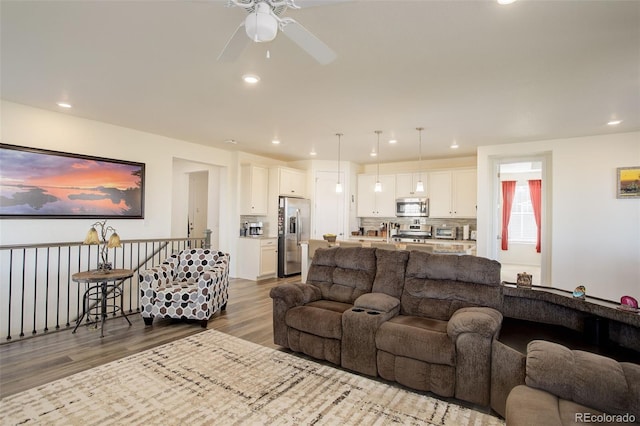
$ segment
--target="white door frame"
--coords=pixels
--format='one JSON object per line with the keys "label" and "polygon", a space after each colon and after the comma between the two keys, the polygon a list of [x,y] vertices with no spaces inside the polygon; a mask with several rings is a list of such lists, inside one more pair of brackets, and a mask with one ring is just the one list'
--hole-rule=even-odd
{"label": "white door frame", "polygon": [[490,251],[490,257],[498,260],[500,247],[499,238],[501,234],[500,197],[500,186],[499,169],[501,164],[534,161],[540,161],[542,164],[542,170],[541,174],[542,180],[541,243],[541,285],[546,286],[551,286],[552,268],[551,256],[552,244],[552,225],[551,221],[552,201],[552,175],[551,152],[519,156],[491,157],[492,177],[492,205],[493,207],[491,216]]}

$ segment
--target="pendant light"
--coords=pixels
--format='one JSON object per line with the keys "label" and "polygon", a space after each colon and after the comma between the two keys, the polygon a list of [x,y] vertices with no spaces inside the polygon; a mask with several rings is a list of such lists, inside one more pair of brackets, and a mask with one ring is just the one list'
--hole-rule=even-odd
{"label": "pendant light", "polygon": [[342,185],[340,179],[340,159],[341,143],[341,139],[342,133],[335,133],[338,138],[338,152],[337,173],[337,181],[335,189],[336,194],[337,193],[342,193],[343,191]]}
{"label": "pendant light", "polygon": [[418,164],[419,170],[419,179],[416,185],[416,191],[414,192],[418,192],[420,193],[424,192],[424,184],[422,178],[422,166],[421,145],[421,137],[422,131],[425,129],[422,127],[417,127],[416,130],[418,130],[419,134],[419,166]]}
{"label": "pendant light", "polygon": [[379,175],[380,155],[380,134],[383,132],[380,130],[376,130],[375,132],[377,135],[377,167],[376,182],[374,188],[374,192],[382,192],[382,185],[379,179]]}

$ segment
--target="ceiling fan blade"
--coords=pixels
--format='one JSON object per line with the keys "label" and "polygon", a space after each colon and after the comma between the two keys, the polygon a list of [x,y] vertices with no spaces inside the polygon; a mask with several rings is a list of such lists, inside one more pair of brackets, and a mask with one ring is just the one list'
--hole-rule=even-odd
{"label": "ceiling fan blade", "polygon": [[228,62],[232,62],[236,60],[244,50],[249,42],[249,40],[244,30],[243,29],[244,25],[244,21],[239,25],[234,33],[228,41],[222,51],[219,55],[217,59],[219,61]]}
{"label": "ceiling fan blade", "polygon": [[321,64],[325,65],[330,63],[336,59],[336,53],[323,42],[296,21],[292,19],[287,19],[285,24],[282,28],[282,32]]}
{"label": "ceiling fan blade", "polygon": [[342,3],[347,3],[353,0],[295,0],[295,4],[301,8],[305,9],[311,7],[330,5]]}

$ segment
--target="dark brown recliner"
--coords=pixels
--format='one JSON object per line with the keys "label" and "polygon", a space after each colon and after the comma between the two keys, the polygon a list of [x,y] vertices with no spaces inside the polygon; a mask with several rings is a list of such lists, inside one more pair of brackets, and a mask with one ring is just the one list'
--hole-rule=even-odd
{"label": "dark brown recliner", "polygon": [[377,350],[377,368],[379,376],[418,390],[431,391],[444,397],[453,397],[480,405],[489,405],[490,399],[491,350],[493,340],[497,338],[501,327],[502,315],[497,309],[501,306],[500,277],[500,265],[497,261],[471,256],[440,255],[411,251],[408,261],[399,314],[380,325],[375,338]]}
{"label": "dark brown recliner", "polygon": [[272,288],[270,295],[273,300],[274,342],[297,352],[301,352],[318,359],[323,359],[338,365],[341,365],[342,314],[353,307],[353,303],[359,296],[371,292],[376,270],[376,249],[359,247],[347,248],[334,247],[329,249],[317,249],[307,277],[307,283],[289,283]]}

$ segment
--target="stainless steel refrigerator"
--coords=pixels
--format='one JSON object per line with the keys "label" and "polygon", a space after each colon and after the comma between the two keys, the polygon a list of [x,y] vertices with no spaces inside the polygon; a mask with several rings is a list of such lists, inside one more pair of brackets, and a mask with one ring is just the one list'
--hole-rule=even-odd
{"label": "stainless steel refrigerator", "polygon": [[310,200],[301,198],[289,197],[279,197],[278,222],[278,277],[285,277],[301,273],[301,248],[300,243],[309,240],[310,230]]}

